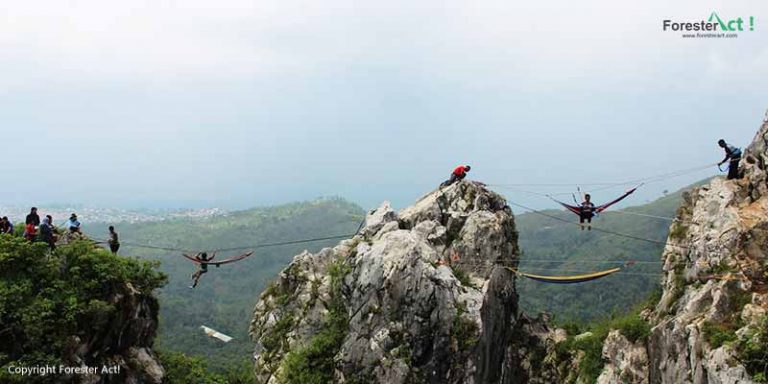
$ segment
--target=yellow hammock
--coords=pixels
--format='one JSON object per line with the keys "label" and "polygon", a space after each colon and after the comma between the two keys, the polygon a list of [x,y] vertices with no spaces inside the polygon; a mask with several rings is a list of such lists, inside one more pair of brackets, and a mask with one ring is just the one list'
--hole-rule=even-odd
{"label": "yellow hammock", "polygon": [[587,274],[570,276],[548,276],[532,274],[521,272],[513,268],[505,267],[509,270],[518,275],[534,280],[547,283],[565,284],[580,283],[593,280],[612,274],[621,270],[621,268],[615,268],[608,270],[591,273]]}

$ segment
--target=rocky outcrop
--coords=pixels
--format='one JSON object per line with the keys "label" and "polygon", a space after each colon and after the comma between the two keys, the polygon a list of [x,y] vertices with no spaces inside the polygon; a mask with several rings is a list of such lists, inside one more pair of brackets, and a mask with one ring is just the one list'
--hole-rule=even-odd
{"label": "rocky outcrop", "polygon": [[[518,251],[513,217],[503,198],[478,183],[464,181],[425,196],[412,206],[396,214],[387,202],[367,216],[366,225],[356,237],[314,254],[306,252],[297,256],[262,295],[255,307],[250,333],[255,344],[255,370],[259,382],[280,383],[308,376],[336,382],[416,383],[497,383],[524,382],[533,369],[524,365],[514,341],[522,332],[532,340],[539,338],[524,330],[518,320],[515,275],[503,266],[516,266]],[[326,372],[312,371],[317,366],[324,367]],[[311,358],[312,364],[303,363],[305,358]]]}
{"label": "rocky outcrop", "polygon": [[[617,330],[611,331],[603,342],[603,358],[606,364],[597,381],[601,383],[753,383],[753,375],[759,375],[755,368],[764,369],[764,364],[753,361],[747,363],[741,355],[740,344],[756,341],[757,330],[768,312],[768,223],[768,161],[768,123],[764,123],[745,153],[745,162],[742,166],[743,180],[713,179],[709,184],[685,193],[662,256],[663,263],[662,296],[655,308],[642,314],[651,327],[647,342],[631,342]],[[748,363],[754,368],[749,372]]]}
{"label": "rocky outcrop", "polygon": [[734,348],[728,343],[721,343],[718,339],[736,339],[741,335],[746,335],[768,309],[766,254],[768,247],[768,197],[765,193],[766,178],[765,159],[768,154],[764,139],[768,133],[768,124],[763,124],[754,142],[746,150],[747,162],[743,169],[744,179],[728,181],[717,177],[710,184],[687,193],[679,210],[678,221],[671,227],[669,239],[663,255],[665,276],[663,280],[663,295],[653,314],[652,322],[653,326],[648,348],[651,383],[747,383],[751,381]]}
{"label": "rocky outcrop", "polygon": [[105,383],[150,384],[158,384],[162,383],[165,372],[152,348],[157,331],[159,306],[156,298],[152,295],[145,294],[135,289],[129,284],[119,287],[118,292],[110,294],[109,304],[114,305],[115,309],[109,317],[101,320],[100,324],[92,324],[93,332],[72,337],[72,348],[66,357],[71,366],[109,367],[114,370],[110,373],[99,373],[88,375],[79,375],[71,377],[61,377],[62,382],[75,382],[87,384]]}
{"label": "rocky outcrop", "polygon": [[603,351],[603,357],[607,362],[606,366],[597,380],[598,384],[640,383],[644,384],[648,384],[648,365],[649,361],[646,346],[642,343],[637,341],[633,343],[631,342],[617,330],[613,330],[608,335],[604,342]]}

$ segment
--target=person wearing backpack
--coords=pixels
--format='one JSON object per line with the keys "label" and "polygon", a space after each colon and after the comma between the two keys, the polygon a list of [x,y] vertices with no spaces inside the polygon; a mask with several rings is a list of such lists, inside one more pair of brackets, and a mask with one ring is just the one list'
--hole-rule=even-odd
{"label": "person wearing backpack", "polygon": [[118,234],[115,230],[114,226],[109,226],[108,228],[109,232],[109,236],[108,243],[110,250],[113,254],[117,254],[118,251],[120,247],[119,239]]}
{"label": "person wearing backpack", "polygon": [[718,142],[719,146],[724,149],[725,153],[725,157],[722,161],[718,163],[718,166],[721,165],[730,160],[729,164],[727,180],[737,179],[740,178],[738,170],[739,163],[741,159],[742,153],[741,149],[727,143],[722,138]]}
{"label": "person wearing backpack", "polygon": [[48,245],[51,251],[55,250],[56,246],[55,245],[55,239],[53,229],[52,219],[50,214],[43,219],[43,223],[40,226],[40,240]]}

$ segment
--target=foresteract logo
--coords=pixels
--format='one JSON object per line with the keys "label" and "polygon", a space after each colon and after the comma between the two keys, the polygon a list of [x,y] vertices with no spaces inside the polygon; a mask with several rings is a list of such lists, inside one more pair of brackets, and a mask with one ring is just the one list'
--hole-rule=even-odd
{"label": "foresteract logo", "polygon": [[[719,16],[717,12],[712,12],[708,20],[710,23],[716,21],[721,31],[744,31],[744,19],[740,17],[726,21],[725,21]],[[754,17],[749,15],[749,31],[754,31]]]}
{"label": "foresteract logo", "polygon": [[670,20],[663,20],[663,31],[669,31],[692,32],[710,32],[708,33],[683,33],[683,37],[738,37],[738,32],[755,31],[755,20],[754,16],[742,17],[741,16],[733,18],[723,17],[717,12],[712,12],[707,20],[702,20],[693,22],[689,21],[681,22]]}

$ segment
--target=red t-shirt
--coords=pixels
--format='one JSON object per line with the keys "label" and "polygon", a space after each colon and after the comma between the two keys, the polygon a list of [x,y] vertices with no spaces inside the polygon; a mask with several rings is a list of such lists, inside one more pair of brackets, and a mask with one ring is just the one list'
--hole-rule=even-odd
{"label": "red t-shirt", "polygon": [[26,232],[31,235],[36,234],[36,232],[34,224],[28,224],[26,227]]}
{"label": "red t-shirt", "polygon": [[458,166],[458,167],[454,169],[453,174],[457,176],[464,176],[466,172],[466,167],[462,165],[463,166]]}

